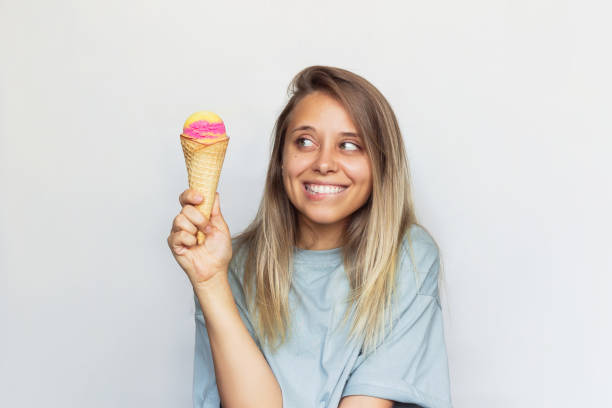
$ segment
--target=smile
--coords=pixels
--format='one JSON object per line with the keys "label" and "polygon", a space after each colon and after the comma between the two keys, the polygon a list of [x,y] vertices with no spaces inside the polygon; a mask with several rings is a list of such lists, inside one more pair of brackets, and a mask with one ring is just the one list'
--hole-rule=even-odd
{"label": "smile", "polygon": [[345,190],[348,187],[341,186],[329,185],[307,184],[305,183],[304,185],[307,192],[318,194],[337,194]]}

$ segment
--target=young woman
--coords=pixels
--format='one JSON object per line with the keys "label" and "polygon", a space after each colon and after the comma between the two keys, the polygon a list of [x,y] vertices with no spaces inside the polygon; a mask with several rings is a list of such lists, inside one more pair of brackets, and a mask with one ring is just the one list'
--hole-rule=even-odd
{"label": "young woman", "polygon": [[[291,98],[277,120],[263,197],[256,217],[246,230],[232,239],[220,210],[218,192],[209,221],[193,207],[202,200],[189,188],[178,197],[183,209],[174,220],[168,243],[174,256],[187,275],[194,289],[196,331],[193,392],[194,406],[212,408],[279,407],[379,408],[397,406],[451,408],[447,360],[438,290],[439,258],[436,243],[416,222],[411,199],[408,167],[402,138],[394,113],[383,95],[369,82],[348,70],[315,65],[299,72],[291,83]],[[201,229],[207,237],[203,245],[196,245],[196,230]]]}

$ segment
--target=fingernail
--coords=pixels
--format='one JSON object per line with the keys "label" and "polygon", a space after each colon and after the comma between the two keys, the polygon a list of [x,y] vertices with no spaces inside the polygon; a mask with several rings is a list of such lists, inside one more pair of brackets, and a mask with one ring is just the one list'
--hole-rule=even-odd
{"label": "fingernail", "polygon": [[204,198],[201,195],[197,194],[196,194],[194,198],[196,201],[200,201]]}

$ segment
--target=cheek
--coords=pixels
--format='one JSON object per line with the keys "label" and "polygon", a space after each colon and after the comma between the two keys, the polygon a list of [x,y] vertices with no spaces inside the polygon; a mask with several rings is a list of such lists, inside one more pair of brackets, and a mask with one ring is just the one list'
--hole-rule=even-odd
{"label": "cheek", "polygon": [[286,177],[296,177],[309,168],[310,164],[306,157],[295,154],[291,155],[290,153],[284,163],[284,168]]}
{"label": "cheek", "polygon": [[344,168],[348,176],[356,183],[361,183],[367,185],[371,185],[372,181],[372,175],[370,166],[369,161],[365,160],[361,160],[357,161],[352,161],[345,164]]}

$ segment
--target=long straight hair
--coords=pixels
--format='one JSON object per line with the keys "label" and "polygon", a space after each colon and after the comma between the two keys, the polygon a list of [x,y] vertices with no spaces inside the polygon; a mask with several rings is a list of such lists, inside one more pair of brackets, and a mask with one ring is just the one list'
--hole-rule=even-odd
{"label": "long straight hair", "polygon": [[402,241],[410,226],[416,223],[411,194],[409,170],[403,141],[397,120],[387,100],[372,84],[360,76],[343,69],[325,66],[312,66],[302,70],[293,79],[288,87],[289,100],[276,121],[272,137],[272,146],[263,195],[256,217],[244,231],[236,236],[237,250],[246,249],[243,281],[246,300],[259,339],[274,350],[286,340],[290,324],[289,298],[292,276],[292,258],[298,235],[297,211],[290,201],[285,191],[281,175],[282,154],[288,126],[294,108],[306,96],[314,92],[324,92],[343,105],[364,141],[364,147],[372,166],[372,193],[364,205],[353,213],[346,228],[342,249],[344,266],[351,287],[343,324],[352,319],[349,340],[362,335],[362,349],[366,352],[372,351],[383,338],[391,323],[391,308],[396,279],[396,268]]}

